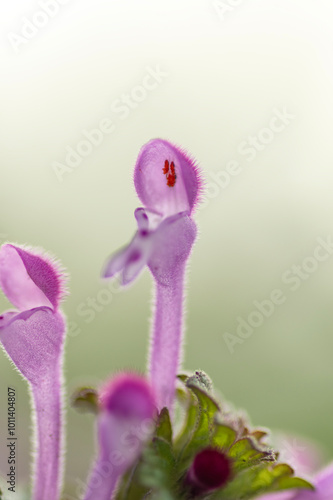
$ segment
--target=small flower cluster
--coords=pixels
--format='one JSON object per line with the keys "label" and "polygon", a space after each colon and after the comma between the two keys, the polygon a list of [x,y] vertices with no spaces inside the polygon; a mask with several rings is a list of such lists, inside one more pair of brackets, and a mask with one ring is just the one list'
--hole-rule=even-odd
{"label": "small flower cluster", "polygon": [[[179,374],[183,340],[184,281],[187,263],[196,238],[197,230],[193,217],[202,189],[202,183],[196,163],[181,149],[163,140],[155,139],[145,145],[140,152],[134,171],[134,184],[142,205],[135,212],[138,229],[128,245],[111,256],[102,272],[105,279],[119,275],[123,286],[131,283],[147,265],[155,284],[155,304],[147,375],[125,372],[113,376],[99,389],[80,388],[72,397],[72,406],[92,410],[96,416],[97,454],[88,478],[83,500],[136,500],[149,499],[168,500],[207,499],[235,500],[257,498],[261,495],[263,500],[333,500],[333,466],[314,478],[315,488],[306,480],[296,477],[291,466],[278,462],[278,454],[267,443],[267,431],[255,429],[241,416],[226,409],[214,396],[212,382],[204,372],[198,370],[193,374]],[[65,295],[65,275],[58,265],[41,251],[5,243],[0,250],[0,287],[15,308],[0,315],[0,341],[4,351],[29,385],[33,402],[35,431],[32,500],[59,500],[62,494],[64,462],[63,395],[63,363],[66,321],[59,307]]]}

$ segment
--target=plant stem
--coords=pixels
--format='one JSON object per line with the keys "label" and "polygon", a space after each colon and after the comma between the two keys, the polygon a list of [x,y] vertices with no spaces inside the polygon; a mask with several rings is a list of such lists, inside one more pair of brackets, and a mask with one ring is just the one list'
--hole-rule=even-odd
{"label": "plant stem", "polygon": [[62,447],[64,439],[62,421],[63,416],[62,405],[61,367],[58,365],[54,371],[47,374],[40,383],[31,386],[35,413],[36,431],[36,442],[34,476],[33,495],[33,500],[59,500],[62,482]]}
{"label": "plant stem", "polygon": [[175,393],[176,379],[181,359],[183,336],[183,318],[184,286],[185,265],[180,267],[180,272],[170,280],[168,285],[163,285],[155,280],[155,306],[150,357],[150,378],[156,397],[159,410],[166,406],[172,411]]}

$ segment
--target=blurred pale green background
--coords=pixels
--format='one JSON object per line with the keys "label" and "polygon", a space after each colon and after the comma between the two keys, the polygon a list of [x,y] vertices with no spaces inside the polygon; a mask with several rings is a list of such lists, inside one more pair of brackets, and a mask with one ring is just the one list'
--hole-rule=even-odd
{"label": "blurred pale green background", "polygon": [[[15,52],[9,33],[20,34],[25,18],[34,20],[42,2],[20,0],[1,4],[1,112],[0,125],[1,160],[0,239],[44,247],[59,258],[70,274],[70,294],[63,307],[72,326],[66,354],[67,393],[82,383],[97,384],[109,374],[123,368],[145,369],[151,304],[151,281],[147,272],[128,291],[107,293],[108,285],[98,278],[106,256],[130,239],[135,229],[133,210],[139,205],[132,183],[132,169],[140,146],[157,135],[183,145],[198,159],[208,183],[206,201],[196,217],[201,232],[192,258],[188,284],[187,325],[185,365],[187,369],[201,368],[208,372],[226,399],[247,410],[254,423],[310,437],[321,445],[326,459],[333,456],[332,414],[333,348],[333,255],[324,262],[293,293],[281,276],[313,254],[317,238],[333,236],[332,68],[333,10],[330,0],[248,0],[223,3],[230,7],[226,14],[210,0],[123,0],[69,1],[26,43],[20,43]],[[28,480],[30,426],[26,386],[3,355],[0,360],[0,447],[0,472],[7,473],[5,445],[7,385],[18,388],[19,482]],[[76,487],[87,474],[93,450],[93,418],[68,410],[67,481]],[[256,308],[252,302],[265,300],[276,287],[282,290],[287,300],[231,354],[224,340],[224,332],[235,333],[238,315],[246,318]],[[105,117],[113,121],[114,131],[59,182],[54,170],[54,162],[64,163],[67,147],[75,148],[84,137],[83,131],[95,129]],[[273,118],[275,107],[294,116],[280,133],[263,132]],[[229,161],[239,162],[238,175],[233,176],[228,186],[218,187],[211,174],[224,172]],[[144,92],[138,88],[150,70],[158,67],[163,74],[155,88]],[[252,162],[240,144],[259,134],[263,141]],[[120,111],[118,102],[131,92],[134,105]],[[95,300],[98,311],[87,313],[89,298]],[[9,306],[2,295],[0,303],[1,311]]]}

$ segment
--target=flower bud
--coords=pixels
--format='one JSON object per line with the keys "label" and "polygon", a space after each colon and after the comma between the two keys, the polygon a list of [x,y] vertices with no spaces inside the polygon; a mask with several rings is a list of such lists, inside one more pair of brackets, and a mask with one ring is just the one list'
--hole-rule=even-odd
{"label": "flower bud", "polygon": [[229,458],[223,453],[215,449],[207,448],[198,453],[195,457],[191,467],[188,472],[186,479],[186,482],[193,496],[196,496],[208,493],[225,485],[231,478],[231,463]]}

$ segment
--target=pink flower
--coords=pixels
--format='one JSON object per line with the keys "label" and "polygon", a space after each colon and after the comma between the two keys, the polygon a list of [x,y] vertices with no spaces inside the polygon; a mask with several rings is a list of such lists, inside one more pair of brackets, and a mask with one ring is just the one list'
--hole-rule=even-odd
{"label": "pink flower", "polygon": [[107,382],[100,392],[100,401],[101,411],[98,417],[97,425],[98,435],[98,454],[90,476],[88,485],[84,500],[109,500],[113,497],[118,481],[128,468],[132,466],[139,456],[145,442],[151,435],[154,428],[155,400],[151,387],[143,377],[132,373],[119,374]]}
{"label": "pink flower", "polygon": [[156,394],[158,408],[167,407],[171,410],[174,398],[176,376],[179,368],[183,335],[183,325],[184,279],[187,261],[196,237],[197,230],[192,215],[199,198],[202,186],[198,168],[193,160],[181,149],[161,139],[154,139],[141,148],[134,170],[134,182],[137,193],[144,207],[135,211],[138,229],[129,245],[117,252],[109,260],[104,271],[104,277],[109,278],[120,272],[122,283],[126,285],[135,279],[147,264],[155,282],[156,296],[150,358],[150,378]]}
{"label": "pink flower", "polygon": [[0,251],[0,284],[3,291],[16,310],[3,313],[0,317],[0,341],[6,353],[29,384],[31,389],[35,414],[36,430],[35,434],[36,444],[34,471],[33,500],[55,500],[59,498],[61,486],[63,433],[62,432],[62,362],[65,333],[65,321],[58,307],[64,293],[64,277],[55,264],[41,253],[9,244],[4,244]]}

